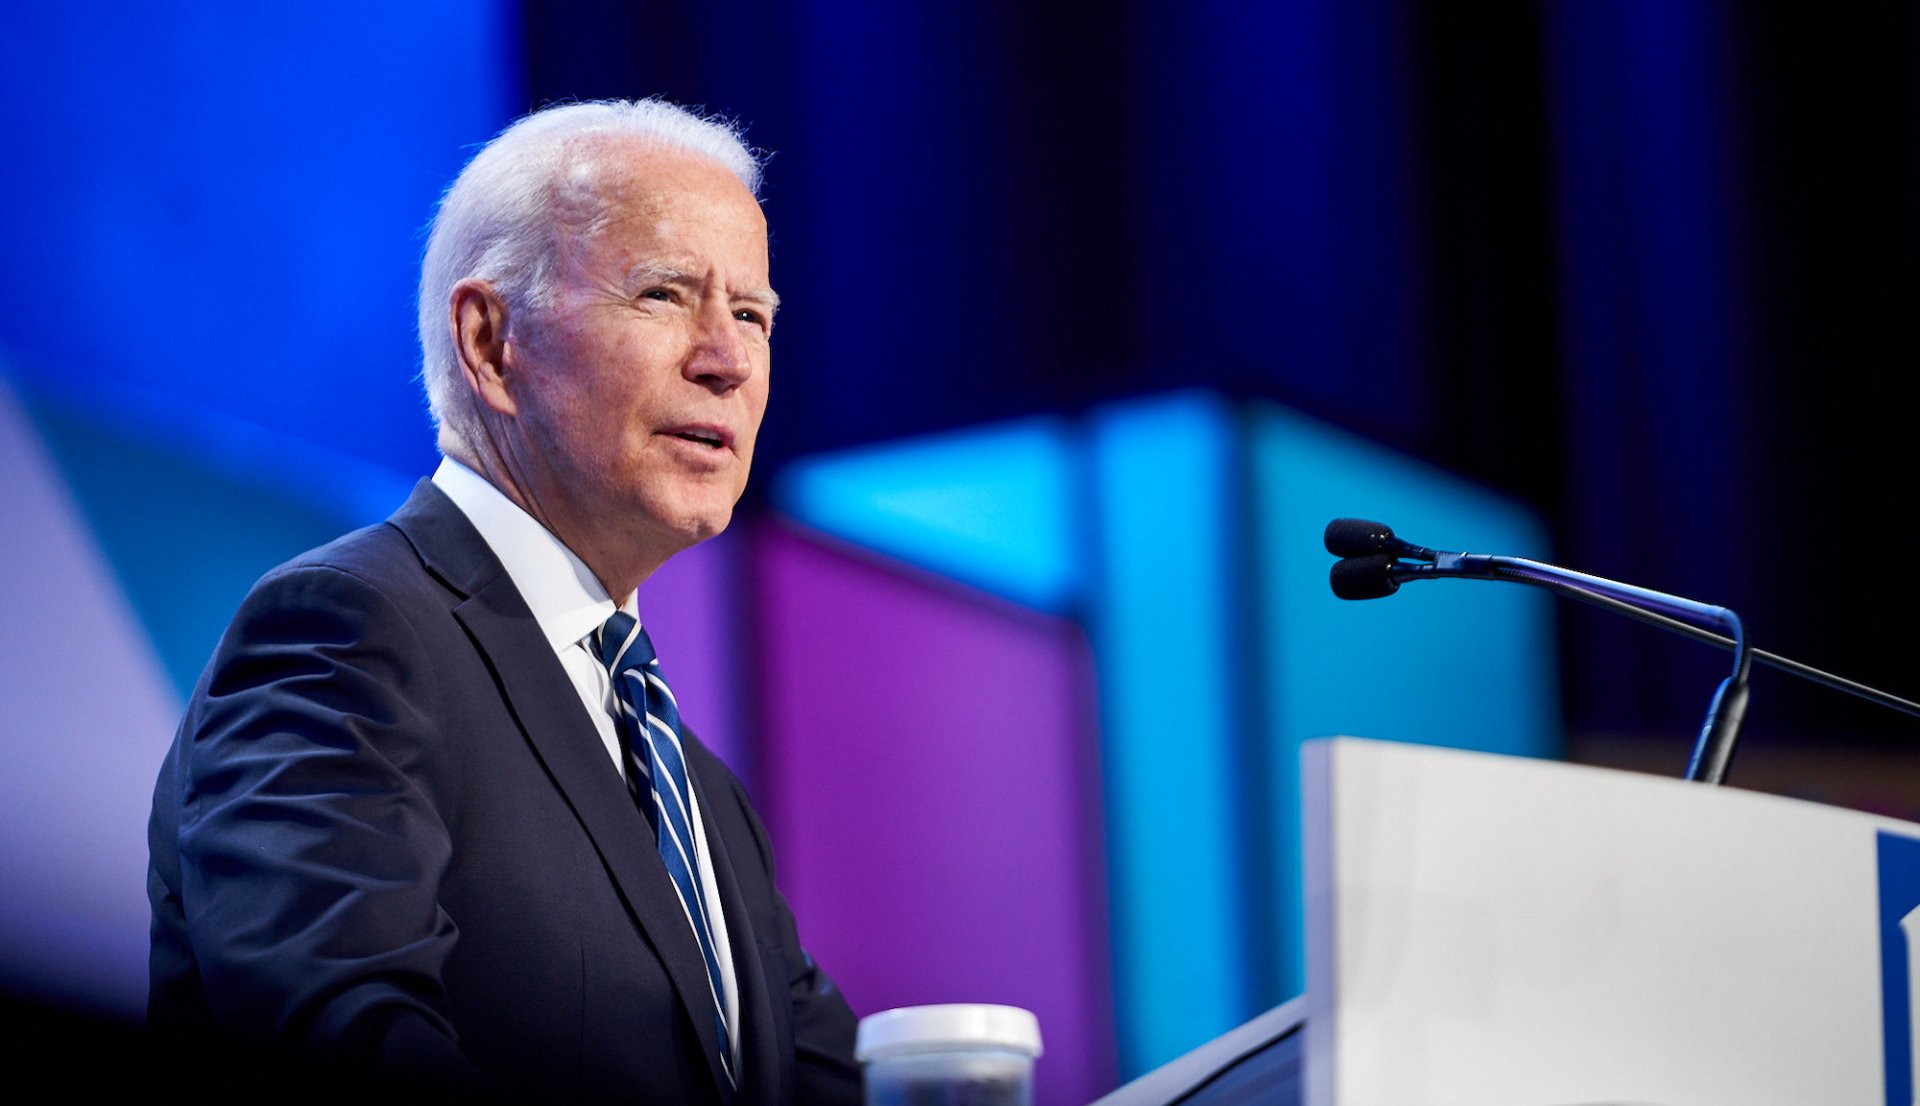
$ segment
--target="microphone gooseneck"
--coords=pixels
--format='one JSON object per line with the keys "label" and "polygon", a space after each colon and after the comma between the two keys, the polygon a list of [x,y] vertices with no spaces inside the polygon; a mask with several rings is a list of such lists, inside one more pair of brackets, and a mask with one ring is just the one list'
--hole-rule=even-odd
{"label": "microphone gooseneck", "polygon": [[[1341,558],[1330,570],[1329,581],[1336,596],[1350,600],[1374,599],[1395,593],[1403,582],[1420,579],[1459,578],[1492,579],[1531,584],[1733,649],[1734,671],[1719,686],[1706,713],[1685,778],[1715,785],[1725,779],[1747,704],[1750,667],[1755,657],[1771,663],[1772,656],[1750,648],[1739,616],[1729,609],[1517,557],[1436,551],[1397,539],[1390,527],[1366,520],[1342,518],[1328,524],[1323,539],[1328,551]],[[1860,686],[1817,672],[1818,681],[1850,691]],[[1789,662],[1778,666],[1802,675],[1817,671]],[[1920,715],[1920,707],[1895,699],[1891,705]]]}

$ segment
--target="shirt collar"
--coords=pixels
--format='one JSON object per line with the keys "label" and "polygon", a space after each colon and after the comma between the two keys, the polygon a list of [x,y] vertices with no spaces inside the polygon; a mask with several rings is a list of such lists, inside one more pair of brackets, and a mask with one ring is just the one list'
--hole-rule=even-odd
{"label": "shirt collar", "polygon": [[[466,516],[502,564],[556,654],[577,643],[598,628],[616,609],[615,603],[585,563],[559,539],[484,478],[453,458],[444,458],[431,480]],[[632,612],[634,597],[629,595],[622,606]]]}

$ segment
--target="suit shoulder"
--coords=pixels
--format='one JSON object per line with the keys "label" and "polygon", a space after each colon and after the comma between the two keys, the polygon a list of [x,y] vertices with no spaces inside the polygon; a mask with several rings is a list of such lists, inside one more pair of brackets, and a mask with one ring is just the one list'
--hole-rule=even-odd
{"label": "suit shoulder", "polygon": [[315,572],[342,574],[382,588],[423,578],[427,575],[424,564],[410,541],[390,520],[350,532],[324,545],[305,552],[269,570],[255,585],[256,589],[286,577]]}
{"label": "suit shoulder", "polygon": [[352,532],[271,568],[252,585],[235,613],[234,628],[264,616],[271,618],[275,612],[315,608],[340,608],[343,613],[373,615],[444,608],[449,602],[450,588],[435,575],[403,532],[387,521]]}
{"label": "suit shoulder", "polygon": [[201,675],[193,700],[238,681],[244,684],[262,676],[264,659],[285,660],[325,649],[366,656],[384,650],[395,654],[426,655],[422,634],[450,604],[450,590],[432,575],[403,533],[388,522],[360,529],[278,565],[256,580],[240,603]]}
{"label": "suit shoulder", "polygon": [[429,481],[422,480],[406,503],[391,518],[352,532],[279,565],[256,582],[253,592],[284,587],[288,579],[346,578],[377,591],[405,609],[419,603],[442,607],[454,596],[464,596],[497,577],[503,570],[484,540],[455,504]]}

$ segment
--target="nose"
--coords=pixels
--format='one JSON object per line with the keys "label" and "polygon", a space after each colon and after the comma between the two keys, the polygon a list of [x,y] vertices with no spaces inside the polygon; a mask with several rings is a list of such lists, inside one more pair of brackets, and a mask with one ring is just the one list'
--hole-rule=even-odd
{"label": "nose", "polygon": [[752,375],[753,365],[742,325],[734,320],[732,313],[724,304],[708,304],[700,312],[690,352],[683,369],[685,378],[717,392],[729,391],[745,382]]}

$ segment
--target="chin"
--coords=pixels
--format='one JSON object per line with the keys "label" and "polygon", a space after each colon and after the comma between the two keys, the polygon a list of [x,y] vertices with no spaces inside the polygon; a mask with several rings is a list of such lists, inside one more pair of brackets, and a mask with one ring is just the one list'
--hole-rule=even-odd
{"label": "chin", "polygon": [[717,536],[725,530],[731,521],[732,513],[730,508],[726,510],[693,513],[684,518],[678,529],[689,547]]}
{"label": "chin", "polygon": [[685,549],[719,535],[731,522],[737,497],[723,494],[682,494],[670,497],[652,496],[632,503],[628,509],[644,521],[641,528],[652,536],[649,540],[667,542],[669,548]]}

